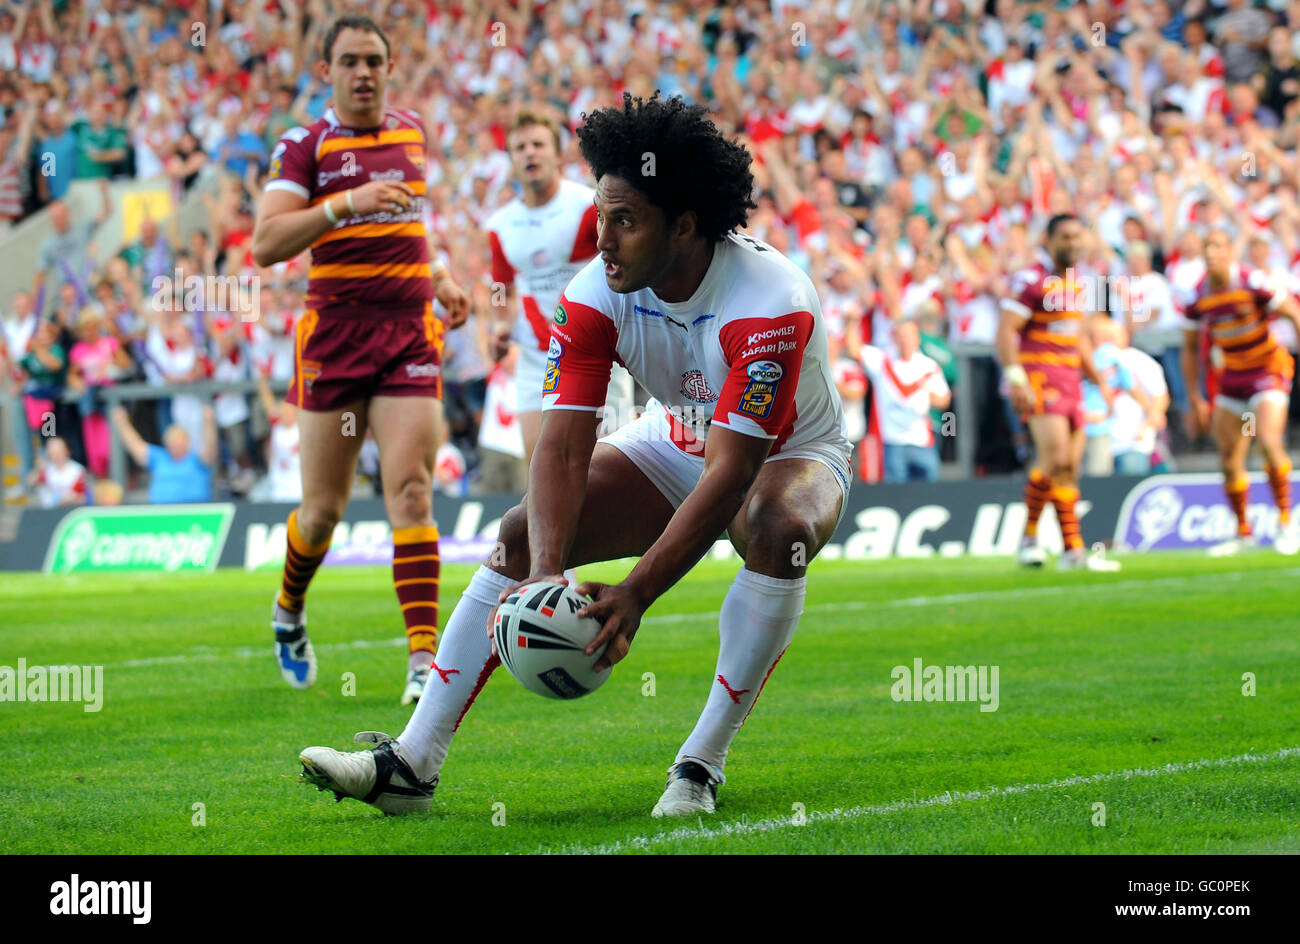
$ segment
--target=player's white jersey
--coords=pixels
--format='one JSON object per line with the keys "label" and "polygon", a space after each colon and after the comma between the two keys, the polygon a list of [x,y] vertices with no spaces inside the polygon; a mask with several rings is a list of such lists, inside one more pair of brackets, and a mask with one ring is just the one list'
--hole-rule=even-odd
{"label": "player's white jersey", "polygon": [[624,295],[608,288],[601,259],[594,259],[569,284],[554,315],[543,394],[543,409],[599,410],[604,404],[611,362],[617,359],[658,403],[667,436],[685,452],[702,455],[709,423],[748,435],[774,440],[771,455],[809,443],[829,444],[847,455],[850,448],[842,433],[842,409],[829,366],[827,336],[816,291],[807,275],[777,250],[751,237],[731,234],[715,245],[711,266],[691,299],[678,303],[663,302],[649,288]]}
{"label": "player's white jersey", "polygon": [[596,255],[596,217],[592,189],[570,180],[561,179],[556,195],[543,206],[529,207],[519,198],[495,211],[486,221],[491,251],[493,280],[507,285],[515,283],[520,297],[521,310],[517,313],[513,337],[522,346],[540,351],[547,350],[550,334],[550,320],[564,288],[585,263]]}

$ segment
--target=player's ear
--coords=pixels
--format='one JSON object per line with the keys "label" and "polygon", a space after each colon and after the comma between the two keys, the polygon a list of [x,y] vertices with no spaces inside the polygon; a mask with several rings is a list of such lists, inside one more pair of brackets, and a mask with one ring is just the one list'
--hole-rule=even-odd
{"label": "player's ear", "polygon": [[331,84],[330,79],[330,63],[323,59],[319,59],[315,66],[317,78],[327,85]]}
{"label": "player's ear", "polygon": [[684,240],[688,240],[697,234],[698,217],[694,211],[688,210],[681,213],[673,223],[673,232],[675,237]]}

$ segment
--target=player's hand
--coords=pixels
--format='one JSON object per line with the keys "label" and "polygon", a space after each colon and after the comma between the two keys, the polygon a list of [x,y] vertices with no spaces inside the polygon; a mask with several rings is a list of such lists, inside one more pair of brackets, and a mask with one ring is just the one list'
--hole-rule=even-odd
{"label": "player's hand", "polygon": [[[415,198],[414,190],[403,181],[379,180],[369,182],[352,189],[352,207],[356,215],[365,215],[378,212],[402,212],[411,206]],[[340,202],[335,203],[337,213],[347,212],[347,207]]]}
{"label": "player's hand", "polygon": [[1209,403],[1203,398],[1198,395],[1191,398],[1189,402],[1189,409],[1185,417],[1188,436],[1195,441],[1209,426],[1210,414]]}
{"label": "player's hand", "polygon": [[593,668],[597,671],[602,671],[625,658],[642,619],[645,607],[638,595],[625,583],[610,585],[594,582],[584,582],[576,588],[579,593],[592,598],[593,602],[577,611],[578,618],[592,617],[602,622],[602,629],[584,652],[591,656],[607,643],[607,648]]}
{"label": "player's hand", "polygon": [[435,286],[435,296],[447,311],[446,323],[449,328],[458,328],[466,322],[469,312],[470,300],[467,294],[449,275],[438,281]]}
{"label": "player's hand", "polygon": [[[494,627],[496,614],[500,604],[505,602],[508,597],[525,585],[540,582],[554,583],[568,585],[568,579],[562,574],[534,576],[513,584],[501,591],[498,598],[498,606],[492,608],[487,623],[487,634],[489,638],[494,640]],[[493,642],[492,654],[496,654],[495,642]]]}
{"label": "player's hand", "polygon": [[1024,384],[1011,385],[1009,389],[1012,406],[1018,414],[1024,415],[1033,413],[1036,408],[1036,400],[1032,387]]}

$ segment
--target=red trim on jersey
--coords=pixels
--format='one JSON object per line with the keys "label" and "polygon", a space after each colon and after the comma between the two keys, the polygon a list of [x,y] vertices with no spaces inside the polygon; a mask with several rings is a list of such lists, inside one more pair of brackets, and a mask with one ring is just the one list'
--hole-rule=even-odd
{"label": "red trim on jersey", "polygon": [[[779,316],[741,318],[723,324],[719,332],[719,342],[730,369],[713,416],[713,423],[730,428],[732,417],[751,420],[767,435],[776,438],[789,434],[788,427],[793,423],[795,400],[804,353],[814,328],[814,320],[810,311],[793,311]],[[760,376],[750,377],[750,367],[760,362],[779,364],[776,380],[769,382],[763,378],[772,372],[756,369]]]}
{"label": "red trim on jersey", "polygon": [[499,238],[495,231],[489,231],[489,242],[491,254],[491,272],[493,281],[499,282],[507,285],[514,284],[516,271],[507,260]]}
{"label": "red trim on jersey", "polygon": [[573,247],[570,255],[569,262],[584,262],[594,257],[598,251],[596,245],[598,236],[596,208],[593,203],[587,207],[580,222]]}
{"label": "red trim on jersey", "polygon": [[551,343],[559,348],[558,357],[549,357],[543,391],[544,396],[554,395],[553,405],[597,409],[605,404],[612,365],[617,359],[616,348],[617,332],[611,319],[597,309],[570,300],[562,294],[560,303],[567,315],[564,325],[551,324]]}

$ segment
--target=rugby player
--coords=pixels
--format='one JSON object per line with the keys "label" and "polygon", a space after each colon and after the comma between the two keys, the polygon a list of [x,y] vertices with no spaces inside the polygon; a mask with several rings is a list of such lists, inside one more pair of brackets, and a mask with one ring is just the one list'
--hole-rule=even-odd
{"label": "rugby player", "polygon": [[[730,745],[793,636],[803,608],[807,564],[830,538],[845,508],[850,461],[818,297],[806,274],[768,244],[735,233],[752,207],[751,154],[722,136],[703,110],[677,98],[644,100],[624,94],[622,106],[596,110],[578,130],[580,149],[596,180],[599,254],[569,283],[553,318],[543,392],[543,419],[526,498],[503,517],[499,537],[505,551],[478,569],[449,619],[437,658],[439,671],[400,738],[364,731],[356,740],[374,742],[373,750],[348,753],[314,746],[300,753],[306,781],[396,814],[427,809],[455,729],[498,663],[489,636],[492,611],[521,581],[560,580],[564,567],[633,556],[641,559],[619,584],[582,583],[577,589],[595,598],[581,613],[604,621],[590,652],[608,643],[598,668],[623,660],[648,608],[726,533],[744,561],[721,607],[719,653],[701,716],[673,760],[654,816],[712,813]],[[658,400],[644,416],[597,442],[597,430],[612,363],[618,361]]]}
{"label": "rugby player", "polygon": [[[1294,370],[1293,356],[1271,336],[1269,321],[1279,315],[1289,318],[1300,328],[1300,306],[1281,284],[1270,286],[1264,271],[1247,269],[1235,259],[1230,236],[1216,229],[1204,241],[1205,270],[1184,313],[1184,341],[1181,363],[1190,405],[1188,424],[1192,438],[1208,428],[1218,444],[1225,494],[1237,520],[1237,534],[1211,549],[1214,556],[1232,555],[1255,542],[1247,514],[1248,479],[1246,464],[1252,438],[1257,439],[1264,454],[1267,479],[1278,509],[1280,528],[1273,547],[1287,555],[1300,552],[1300,530],[1291,514],[1290,478],[1292,466],[1284,441]],[[1207,329],[1212,361],[1221,364],[1212,406],[1201,393],[1199,346],[1203,327]]]}
{"label": "rugby player", "polygon": [[1122,565],[1099,554],[1086,554],[1075,508],[1079,495],[1077,479],[1086,439],[1081,384],[1084,375],[1098,385],[1109,408],[1114,396],[1093,363],[1091,344],[1078,303],[1080,294],[1074,268],[1081,252],[1084,230],[1078,219],[1070,214],[1057,214],[1047,222],[1046,246],[1035,263],[1012,278],[1011,297],[1004,298],[996,344],[1014,408],[1025,417],[1035,446],[1035,466],[1030,469],[1026,493],[1028,516],[1018,560],[1025,566],[1042,567],[1046,557],[1037,540],[1038,519],[1048,500],[1054,505],[1065,548],[1057,567],[1064,570],[1118,571]]}
{"label": "rugby player", "polygon": [[275,656],[286,683],[301,689],[313,685],[318,665],[307,633],[304,597],[348,502],[359,450],[369,427],[381,454],[384,500],[394,539],[393,581],[405,622],[410,654],[402,704],[419,699],[433,662],[436,641],[439,567],[438,536],[432,515],[432,470],[441,384],[442,323],[432,310],[435,297],[447,310],[447,323],[455,328],[468,317],[468,297],[444,268],[433,269],[423,220],[425,131],[417,114],[385,106],[385,92],[393,67],[387,37],[369,17],[347,16],[335,20],[325,34],[318,74],[333,87],[333,104],[318,122],[286,131],[275,148],[253,238],[254,260],[263,267],[312,249],[306,309],[295,330],[295,372],[286,401],[298,407],[303,501],[289,516],[286,561],[272,616]]}

